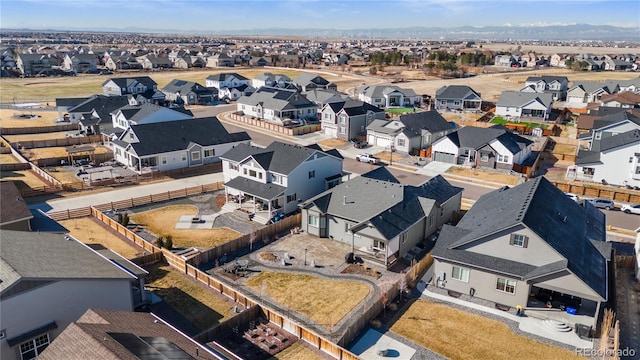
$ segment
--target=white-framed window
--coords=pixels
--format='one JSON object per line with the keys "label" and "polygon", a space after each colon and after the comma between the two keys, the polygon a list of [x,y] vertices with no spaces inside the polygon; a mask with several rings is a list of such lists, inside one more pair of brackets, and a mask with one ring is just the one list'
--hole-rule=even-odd
{"label": "white-framed window", "polygon": [[309,179],[314,178],[315,178],[315,170],[312,170],[308,172],[308,177]]}
{"label": "white-framed window", "polygon": [[295,194],[287,195],[286,201],[287,203],[292,202],[297,200],[297,193],[293,193]]}
{"label": "white-framed window", "polygon": [[186,161],[187,161],[187,155],[186,153],[182,153],[181,156],[183,162]]}
{"label": "white-framed window", "polygon": [[377,240],[374,240],[373,243],[373,248],[379,250],[384,251],[386,246],[385,242]]}
{"label": "white-framed window", "polygon": [[340,127],[339,129],[339,133],[342,134],[346,134],[346,127]]}
{"label": "white-framed window", "polygon": [[600,140],[602,135],[602,133],[601,132],[597,132],[595,135],[595,139],[598,140]]}
{"label": "white-framed window", "polygon": [[133,140],[135,138],[133,133],[131,132],[130,131],[129,136],[130,140]]}
{"label": "white-framed window", "polygon": [[209,150],[204,150],[204,157],[206,158],[210,157],[214,157],[215,155],[215,149],[207,149]]}
{"label": "white-framed window", "polygon": [[346,124],[347,120],[347,116],[345,115],[341,115],[339,119],[340,119],[340,124]]}
{"label": "white-framed window", "polygon": [[481,153],[481,161],[484,162],[488,162],[489,160],[489,154],[487,153]]}
{"label": "white-framed window", "polygon": [[282,176],[278,174],[273,174],[271,175],[272,179],[272,182],[275,183],[281,184],[282,182]]}
{"label": "white-framed window", "polygon": [[517,247],[526,247],[526,236],[521,234],[512,234],[511,237],[510,241],[510,245]]}
{"label": "white-framed window", "polygon": [[318,227],[319,225],[319,218],[317,215],[313,215],[311,213],[308,217],[308,222],[309,226]]}
{"label": "white-framed window", "polygon": [[191,157],[192,161],[195,161],[200,160],[200,152],[191,152]]}
{"label": "white-framed window", "polygon": [[325,113],[324,115],[324,119],[331,119],[331,114],[329,113]]}
{"label": "white-framed window", "polygon": [[404,147],[405,145],[405,139],[401,138],[398,138],[397,141],[397,146],[400,147]]}
{"label": "white-framed window", "polygon": [[28,360],[35,359],[49,344],[49,334],[45,334],[30,340],[19,345],[20,358],[23,360]]}
{"label": "white-framed window", "polygon": [[249,170],[249,176],[251,177],[255,177],[253,178],[257,177],[257,171],[253,170]]}
{"label": "white-framed window", "polygon": [[239,166],[238,165],[233,163],[229,163],[228,166],[229,169],[232,170],[238,171],[239,170]]}
{"label": "white-framed window", "polygon": [[165,165],[166,163],[167,165],[167,156],[161,156],[161,164]]}
{"label": "white-framed window", "polygon": [[502,155],[498,154],[497,157],[497,162],[506,163],[510,162],[509,161],[509,156],[507,155]]}
{"label": "white-framed window", "polygon": [[470,271],[469,269],[456,266],[452,266],[452,278],[463,282],[468,282],[469,280],[469,275]]}
{"label": "white-framed window", "polygon": [[503,278],[498,277],[497,280],[496,286],[496,290],[504,292],[511,294],[515,294],[516,282],[515,280],[514,280]]}
{"label": "white-framed window", "polygon": [[586,176],[587,175],[593,176],[595,172],[595,169],[590,167],[585,167],[583,168],[583,172]]}
{"label": "white-framed window", "polygon": [[246,175],[248,174],[247,168],[243,168],[243,174]]}

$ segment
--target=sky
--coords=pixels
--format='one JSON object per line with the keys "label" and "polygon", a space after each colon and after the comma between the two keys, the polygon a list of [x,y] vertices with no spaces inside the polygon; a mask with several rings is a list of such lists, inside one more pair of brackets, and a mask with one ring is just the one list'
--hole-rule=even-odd
{"label": "sky", "polygon": [[322,1],[310,0],[259,1],[241,0],[0,0],[0,28],[67,29],[87,30],[96,29],[124,29],[133,27],[158,30],[205,31],[230,34],[235,30],[281,28],[354,29],[423,27],[492,26],[506,25],[521,26],[576,24],[610,25],[629,27],[640,27],[640,0],[502,0],[498,1],[472,0],[326,0]]}

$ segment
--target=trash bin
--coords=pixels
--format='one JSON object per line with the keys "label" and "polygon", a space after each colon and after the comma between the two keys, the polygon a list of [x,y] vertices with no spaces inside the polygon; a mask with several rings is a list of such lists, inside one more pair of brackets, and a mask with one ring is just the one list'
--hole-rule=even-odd
{"label": "trash bin", "polygon": [[567,307],[566,309],[566,313],[570,314],[571,315],[576,315],[576,313],[577,309],[572,307]]}

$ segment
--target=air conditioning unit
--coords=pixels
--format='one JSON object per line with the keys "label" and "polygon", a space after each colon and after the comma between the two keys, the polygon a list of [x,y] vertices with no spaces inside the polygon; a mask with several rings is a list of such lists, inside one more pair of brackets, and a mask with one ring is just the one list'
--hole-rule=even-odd
{"label": "air conditioning unit", "polygon": [[441,281],[441,282],[446,280],[446,272],[441,272],[438,277],[438,280]]}

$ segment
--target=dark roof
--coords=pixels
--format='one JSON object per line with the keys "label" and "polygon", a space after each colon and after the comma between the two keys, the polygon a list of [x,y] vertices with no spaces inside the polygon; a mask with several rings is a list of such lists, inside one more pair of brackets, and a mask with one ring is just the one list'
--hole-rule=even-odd
{"label": "dark roof", "polygon": [[600,144],[600,150],[604,151],[616,148],[622,146],[635,143],[640,142],[640,129],[635,129],[630,131],[613,136],[602,138]]}
{"label": "dark roof", "polygon": [[70,231],[56,221],[52,219],[45,214],[39,209],[32,209],[31,212],[34,217],[30,220],[31,228],[32,232],[51,232],[65,234]]}
{"label": "dark roof", "polygon": [[441,88],[436,91],[436,99],[461,99],[466,98],[470,96],[480,98],[480,94],[475,91],[471,87],[463,85],[449,85]]}
{"label": "dark roof", "polygon": [[170,93],[179,93],[182,95],[186,94],[190,92],[204,93],[208,93],[213,94],[213,91],[195,82],[176,79],[174,79],[164,87],[162,89],[163,92]]}
{"label": "dark roof", "polygon": [[61,107],[72,107],[77,105],[87,100],[87,99],[88,98],[85,97],[81,98],[56,98],[56,106]]}
{"label": "dark roof", "polygon": [[595,151],[585,150],[580,149],[576,157],[575,164],[577,165],[581,165],[595,163],[599,163],[600,161],[600,153],[599,151]]}
{"label": "dark roof", "polygon": [[93,95],[83,102],[68,110],[71,113],[89,113],[95,111],[103,121],[111,119],[111,113],[116,110],[129,104],[127,95],[119,96],[107,96],[97,94],[99,95]]}
{"label": "dark roof", "polygon": [[432,133],[435,133],[443,131],[450,130],[452,127],[443,116],[435,110],[413,113],[399,116],[399,121],[403,123],[406,128],[419,134],[421,129],[427,130]]}
{"label": "dark roof", "polygon": [[12,181],[2,181],[0,184],[0,225],[10,224],[18,221],[31,219],[33,216],[26,204],[20,192]]}
{"label": "dark roof", "polygon": [[526,82],[532,82],[543,81],[548,84],[554,81],[557,81],[561,83],[564,81],[568,81],[568,78],[565,76],[551,76],[545,75],[543,76],[531,76],[526,79]]}
{"label": "dark roof", "polygon": [[361,176],[372,179],[377,180],[400,184],[400,182],[385,166],[381,166],[362,175]]}
{"label": "dark roof", "polygon": [[635,115],[634,112],[627,109],[627,111],[617,112],[603,117],[594,121],[593,128],[598,129],[617,123],[625,121],[629,121],[635,124],[640,126],[640,117]]}
{"label": "dark roof", "polygon": [[148,88],[152,88],[158,84],[148,76],[140,76],[138,77],[134,77],[112,78],[105,81],[102,86],[106,85],[109,81],[113,81],[121,88],[127,88],[136,81],[143,84]]}
{"label": "dark roof", "polygon": [[286,189],[286,187],[281,186],[271,183],[263,183],[239,176],[224,184],[226,187],[233,188],[248,194],[254,195],[262,199],[271,200],[276,198],[282,195]]}
{"label": "dark roof", "polygon": [[206,79],[206,80],[219,81],[225,81],[232,76],[239,80],[250,80],[245,77],[236,73],[221,73],[219,74],[209,75]]}
{"label": "dark roof", "polygon": [[470,126],[466,126],[455,131],[446,136],[459,147],[464,148],[468,148],[479,149],[495,139],[499,141],[514,154],[518,153],[523,147],[527,146],[533,142],[518,135],[512,133],[502,126],[493,126],[489,128],[482,128]]}
{"label": "dark roof", "polygon": [[[463,250],[475,241],[495,233],[523,226],[527,227],[567,260],[566,268],[577,276],[604,299],[607,299],[607,282],[606,273],[607,261],[593,244],[592,240],[603,242],[606,240],[605,215],[589,203],[579,204],[568,198],[557,188],[544,177],[539,177],[513,188],[505,187],[482,196],[462,218],[452,233],[441,232],[440,237],[445,245],[437,246],[433,253],[435,257],[448,258],[450,251],[471,253],[466,255],[469,265],[475,265],[476,258],[472,252]],[[505,268],[489,267],[493,269],[527,278],[533,275],[523,274],[529,264],[504,264]],[[487,266],[482,260],[478,260],[478,265]]]}
{"label": "dark roof", "polygon": [[368,103],[361,101],[350,100],[345,102],[344,101],[342,108],[348,116],[353,116],[364,115],[370,111],[376,113],[384,113],[384,110],[377,107]]}
{"label": "dark roof", "polygon": [[184,150],[192,143],[198,144],[202,146],[210,146],[228,143],[252,140],[246,132],[230,133],[225,129],[216,117],[209,117],[190,120],[183,120],[137,125],[132,125],[129,131],[133,131],[140,142],[131,144],[133,148],[138,156],[144,156],[169,152],[173,151]]}

